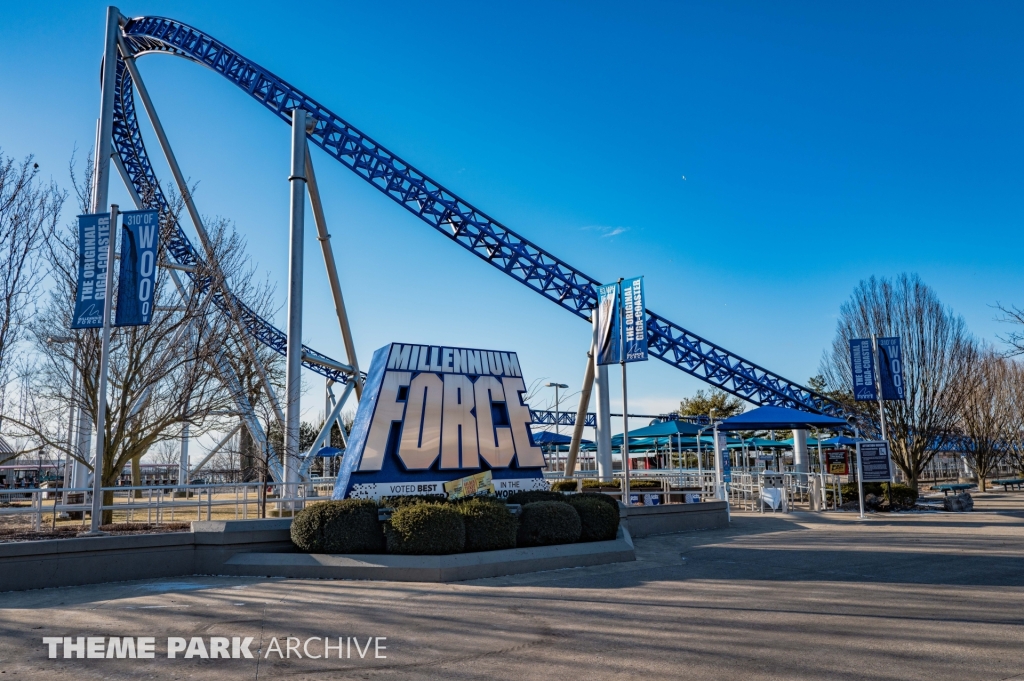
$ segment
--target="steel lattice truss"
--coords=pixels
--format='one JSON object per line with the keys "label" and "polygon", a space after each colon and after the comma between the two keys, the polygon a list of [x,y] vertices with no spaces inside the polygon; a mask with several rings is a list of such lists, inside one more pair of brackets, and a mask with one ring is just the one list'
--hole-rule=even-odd
{"label": "steel lattice truss", "polygon": [[[203,65],[224,76],[290,125],[292,109],[302,107],[317,122],[308,139],[397,203],[457,243],[517,281],[585,320],[597,303],[595,288],[599,283],[486,215],[388,150],[291,85],[211,37],[181,22],[159,17],[144,17],[130,20],[122,28],[125,41],[134,54],[161,53],[179,56]],[[649,349],[652,355],[706,382],[753,403],[793,407],[842,417],[846,414],[839,404],[746,360],[648,310]],[[155,207],[166,208],[138,131],[130,77],[119,62],[114,131],[114,145],[140,195],[152,195]],[[285,334],[241,304],[246,327],[262,342],[284,354],[287,342]],[[168,248],[182,264],[192,264],[200,257],[181,230]],[[346,376],[314,363],[303,363],[308,369],[342,382]]]}
{"label": "steel lattice truss", "polygon": [[[576,413],[572,411],[564,411],[538,410],[531,409],[532,425],[543,425],[574,426],[576,422]],[[630,418],[644,418],[663,421],[677,420],[700,425],[709,425],[709,420],[707,416],[681,416],[677,414],[662,414],[657,416],[630,414]],[[596,427],[596,413],[587,412],[584,421],[585,427]],[[622,414],[610,414],[615,418]]]}

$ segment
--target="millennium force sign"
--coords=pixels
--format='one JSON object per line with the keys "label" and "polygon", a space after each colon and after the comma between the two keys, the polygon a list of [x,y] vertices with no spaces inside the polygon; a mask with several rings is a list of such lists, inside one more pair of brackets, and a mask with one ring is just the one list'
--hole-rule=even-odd
{"label": "millennium force sign", "polygon": [[444,495],[444,483],[489,470],[497,496],[506,496],[516,491],[548,488],[541,471],[545,463],[541,450],[532,441],[530,409],[523,399],[526,390],[517,355],[512,352],[393,343],[375,351],[332,497],[336,499],[410,495]]}

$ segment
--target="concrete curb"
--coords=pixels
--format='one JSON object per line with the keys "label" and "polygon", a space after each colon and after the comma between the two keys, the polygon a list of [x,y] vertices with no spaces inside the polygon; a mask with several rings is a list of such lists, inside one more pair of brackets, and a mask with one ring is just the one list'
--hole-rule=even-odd
{"label": "concrete curb", "polygon": [[620,531],[617,540],[442,556],[318,556],[297,553],[290,539],[291,518],[230,521],[192,522],[192,532],[60,539],[0,544],[0,592],[192,575],[229,575],[446,582],[635,560],[632,537],[728,526],[725,502],[642,507],[620,507]]}
{"label": "concrete curb", "polygon": [[620,517],[627,524],[632,536],[636,538],[687,531],[714,529],[728,527],[729,521],[726,501],[710,501],[701,503],[646,506],[624,506],[620,504]]}
{"label": "concrete curb", "polygon": [[384,555],[350,555],[254,553],[237,554],[225,563],[220,574],[275,577],[379,580],[421,582],[449,582],[619,562],[635,561],[635,551],[628,529],[620,525],[617,539],[609,541],[582,543],[436,556]]}

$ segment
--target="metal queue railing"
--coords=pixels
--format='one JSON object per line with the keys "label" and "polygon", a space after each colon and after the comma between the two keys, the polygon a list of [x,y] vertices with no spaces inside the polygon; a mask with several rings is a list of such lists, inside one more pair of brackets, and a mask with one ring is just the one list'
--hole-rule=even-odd
{"label": "metal queue railing", "polygon": [[[260,482],[183,485],[121,486],[102,488],[103,493],[111,494],[111,503],[101,504],[101,511],[112,511],[113,523],[139,523],[158,524],[196,520],[231,519],[254,519],[260,517],[262,508],[269,517],[288,516],[312,502],[330,499],[320,491],[325,485],[315,481],[310,483],[266,484]],[[32,529],[37,530],[58,520],[65,526],[69,520],[80,520],[85,525],[85,519],[92,511],[92,487],[86,488],[27,488],[0,490],[0,518],[21,516],[31,520]]]}
{"label": "metal queue railing", "polygon": [[[110,502],[101,506],[102,511],[111,511],[114,523],[143,523],[154,524],[219,519],[255,519],[264,514],[269,517],[287,516],[313,502],[330,499],[334,484],[334,478],[315,478],[310,481],[286,485],[262,482],[179,485],[120,486],[102,488],[112,496]],[[20,488],[0,491],[0,518],[24,516],[36,531],[60,519],[62,526],[79,519],[85,526],[85,519],[92,510],[92,488]],[[673,470],[631,470],[631,494],[643,503],[676,503],[716,499],[715,471]],[[767,504],[771,510],[791,509],[809,503],[815,488],[821,496],[820,508],[833,509],[842,504],[840,477],[826,474],[824,487],[812,480],[821,478],[820,474],[786,472],[779,509]],[[725,486],[730,507],[737,510],[762,511],[766,508],[762,471],[740,472],[734,470],[731,482]],[[622,501],[621,470],[612,475],[618,487],[593,488]],[[585,490],[584,481],[597,479],[596,471],[578,471],[574,476],[579,491]],[[567,479],[564,472],[544,472],[547,480]]]}
{"label": "metal queue railing", "polygon": [[[792,509],[799,505],[811,506],[812,495],[817,494],[820,499],[819,507],[823,509],[835,509],[843,503],[841,492],[843,477],[830,474],[783,472],[784,484],[777,509],[765,500],[762,484],[764,472],[772,472],[760,470],[741,472],[734,468],[731,475],[732,480],[726,486],[726,494],[731,507],[738,510],[763,511],[766,507],[771,510]],[[714,471],[691,469],[648,469],[630,471],[631,481],[652,480],[659,482],[659,488],[631,486],[631,496],[658,495],[666,502],[683,501],[679,497],[684,494],[698,494],[702,501],[716,498],[716,477]],[[598,479],[596,471],[578,471],[568,478],[563,471],[545,471],[545,478],[551,480],[576,479],[578,490],[584,490],[583,481]],[[615,489],[604,488],[600,491],[621,500],[622,494],[621,487],[623,474],[621,470],[613,472],[612,478],[619,487]]]}

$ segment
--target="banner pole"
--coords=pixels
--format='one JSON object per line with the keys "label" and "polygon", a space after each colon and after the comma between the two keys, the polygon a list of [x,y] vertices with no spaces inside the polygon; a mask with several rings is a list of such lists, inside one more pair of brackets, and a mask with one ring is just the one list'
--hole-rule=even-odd
{"label": "banner pole", "polygon": [[113,275],[118,207],[115,203],[110,206],[109,229],[103,310],[103,324],[101,332],[101,345],[97,400],[96,430],[93,478],[93,492],[90,531],[86,534],[93,535],[106,534],[100,531],[102,510],[102,481],[105,465],[105,421],[107,401],[107,387],[113,287]]}
{"label": "banner pole", "polygon": [[881,431],[881,439],[888,442],[887,433],[887,427],[884,408],[880,367],[880,359],[876,334],[872,333],[872,343],[876,388],[877,392],[880,417]]}
{"label": "banner pole", "polygon": [[859,515],[860,519],[864,519],[864,504],[863,477],[861,455],[861,445],[859,435],[859,429],[854,426],[854,432],[856,441],[857,477],[859,504]]}
{"label": "banner pole", "polygon": [[623,441],[622,445],[623,469],[623,503],[628,506],[630,502],[630,487],[628,427],[627,375],[625,349],[625,318],[624,293],[622,289],[623,278],[620,277],[618,281],[619,309],[620,318],[619,322],[620,338],[620,362],[622,374],[623,412]]}
{"label": "banner pole", "polygon": [[[873,333],[872,340],[873,354],[878,395],[878,400],[880,416],[881,438],[886,444],[888,450],[887,424],[884,409],[884,401],[882,389],[882,380],[880,368],[881,364],[877,335]],[[890,506],[892,497],[891,492],[891,479],[888,484],[889,500]]]}

